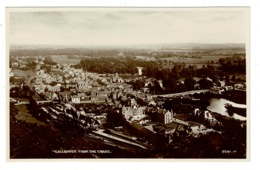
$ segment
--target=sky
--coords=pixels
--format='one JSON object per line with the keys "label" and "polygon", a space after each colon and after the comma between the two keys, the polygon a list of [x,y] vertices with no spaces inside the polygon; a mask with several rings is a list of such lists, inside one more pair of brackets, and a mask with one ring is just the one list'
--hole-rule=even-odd
{"label": "sky", "polygon": [[84,9],[78,10],[72,9],[60,10],[51,9],[51,11],[47,10],[25,10],[21,11],[9,10],[8,30],[9,40],[10,44],[18,44],[22,45],[26,44],[39,45],[130,45],[167,43],[245,43],[248,36],[249,19],[248,10],[231,8],[211,8],[205,9],[199,8],[193,9],[189,8],[177,9],[164,9],[160,8],[150,9],[130,9],[117,8],[113,9]]}

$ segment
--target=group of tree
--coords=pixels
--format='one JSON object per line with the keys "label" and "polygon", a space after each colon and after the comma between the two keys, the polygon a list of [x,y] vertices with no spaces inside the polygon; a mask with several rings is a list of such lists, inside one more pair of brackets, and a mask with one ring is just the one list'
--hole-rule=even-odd
{"label": "group of tree", "polygon": [[[174,63],[172,68],[163,68],[160,62],[156,61],[149,61],[135,60],[131,58],[96,58],[98,59],[93,58],[89,59],[82,59],[80,63],[76,67],[92,72],[96,72],[101,74],[105,73],[134,74],[138,74],[137,67],[141,67],[144,69],[142,71],[144,76],[151,77],[157,80],[162,80],[163,84],[163,87],[156,81],[151,84],[154,84],[150,87],[150,91],[156,93],[162,93],[181,92],[191,90],[198,88],[203,89],[209,88],[213,86],[213,84],[219,84],[219,79],[225,77],[226,73],[218,68],[218,66],[212,65],[203,65],[201,69],[193,65],[187,65],[184,63]],[[135,90],[140,89],[144,86],[144,82],[140,81],[131,82]],[[200,78],[198,82],[194,80],[194,76]],[[183,79],[183,81],[180,80]]]}
{"label": "group of tree", "polygon": [[80,68],[80,67],[87,71],[100,73],[101,74],[106,73],[110,73],[110,74],[114,73],[125,74],[137,74],[138,72],[137,67],[143,67],[144,69],[145,74],[152,74],[148,71],[153,70],[157,67],[158,63],[154,61],[147,61],[135,60],[131,58],[122,58],[124,59],[116,58],[91,58],[86,59],[81,59],[80,64],[75,66],[75,67]]}
{"label": "group of tree", "polygon": [[56,65],[57,63],[58,62],[54,62],[52,58],[50,56],[46,56],[48,57],[45,57],[44,64],[49,65]]}
{"label": "group of tree", "polygon": [[149,77],[153,77],[159,79],[167,79],[169,78],[177,80],[181,78],[192,77],[212,77],[218,71],[216,66],[207,65],[202,67],[203,68],[198,69],[194,66],[190,65],[188,66],[184,63],[174,63],[172,69],[163,68],[161,63],[157,61],[149,61],[135,60],[131,58],[120,58],[122,59],[116,58],[91,58],[86,59],[81,59],[80,64],[73,66],[77,68],[82,68],[85,70],[92,72],[96,72],[101,74],[106,73],[113,73],[126,74],[124,73],[133,74],[137,74],[138,72],[137,67],[142,67],[143,69],[142,71],[145,76]]}
{"label": "group of tree", "polygon": [[32,62],[28,62],[26,65],[26,67],[30,70],[35,70],[36,68],[37,63],[33,61]]}
{"label": "group of tree", "polygon": [[230,74],[236,73],[245,74],[246,72],[246,63],[245,54],[236,54],[238,53],[234,54],[233,53],[232,57],[220,58],[219,60],[220,68],[223,72],[232,73]]}
{"label": "group of tree", "polygon": [[10,97],[21,97],[28,98],[32,95],[32,91],[30,90],[29,86],[25,85],[23,85],[19,87],[18,86],[14,87],[13,86],[10,90]]}

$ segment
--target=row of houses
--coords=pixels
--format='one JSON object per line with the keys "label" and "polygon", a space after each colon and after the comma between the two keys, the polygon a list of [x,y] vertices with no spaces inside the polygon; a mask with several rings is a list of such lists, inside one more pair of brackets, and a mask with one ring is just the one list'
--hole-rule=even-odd
{"label": "row of houses", "polygon": [[171,135],[182,126],[185,131],[188,135],[191,135],[196,137],[200,135],[204,135],[216,131],[211,128],[206,128],[203,124],[190,121],[187,121],[188,118],[193,115],[198,116],[202,116],[204,120],[209,121],[212,126],[220,123],[213,117],[209,111],[203,111],[197,108],[193,110],[190,114],[177,114],[173,110],[169,110],[156,107],[144,106],[138,106],[134,105],[129,107],[123,106],[122,109],[122,116],[131,124],[136,124],[132,128],[136,126],[145,128],[150,131],[151,134],[156,134],[158,133],[167,135]]}
{"label": "row of houses", "polygon": [[115,76],[111,75],[107,77],[100,77],[98,74],[85,72],[81,69],[70,68],[67,64],[67,66],[63,68],[62,72],[59,73],[57,72],[46,73],[43,69],[36,72],[36,76],[34,81],[37,92],[40,93],[44,91],[57,92],[61,91],[61,89],[74,89],[78,92],[85,92],[89,91],[92,87],[100,87],[105,86],[109,88],[123,88],[127,89],[129,88],[125,88],[126,84],[124,84],[124,80],[120,77],[117,75]]}

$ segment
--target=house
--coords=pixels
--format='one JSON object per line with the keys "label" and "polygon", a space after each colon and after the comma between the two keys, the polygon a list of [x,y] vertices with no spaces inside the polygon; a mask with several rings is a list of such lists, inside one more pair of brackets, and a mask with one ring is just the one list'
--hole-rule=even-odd
{"label": "house", "polygon": [[93,90],[90,95],[90,99],[93,101],[105,101],[107,98],[106,94],[103,93],[98,90]]}
{"label": "house", "polygon": [[134,121],[138,121],[140,125],[141,124],[142,125],[150,121],[147,119],[146,120],[147,116],[144,114],[138,114],[133,116],[132,116],[130,120],[131,122]]}
{"label": "house", "polygon": [[70,71],[68,72],[71,77],[74,77],[75,75],[76,74],[72,71]]}
{"label": "house", "polygon": [[76,88],[78,86],[76,85],[78,84],[74,83],[70,82],[72,83],[66,84],[66,88],[72,89],[70,88]]}
{"label": "house", "polygon": [[62,76],[58,76],[57,75],[56,80],[58,83],[63,83],[64,82]]}
{"label": "house", "polygon": [[49,85],[47,86],[48,90],[48,91],[53,92],[59,92],[60,90],[60,88],[61,86],[57,84],[58,85],[53,86]]}
{"label": "house", "polygon": [[127,120],[133,115],[133,111],[131,107],[127,107],[123,106],[122,109],[122,114],[126,119]]}
{"label": "house", "polygon": [[47,76],[45,79],[45,83],[49,84],[56,81],[56,79],[50,76]]}
{"label": "house", "polygon": [[99,92],[100,91],[94,90],[96,91],[92,91],[90,96],[91,98],[91,100],[98,100]]}
{"label": "house", "polygon": [[118,77],[114,77],[112,80],[113,83],[124,83],[124,80],[122,78]]}
{"label": "house", "polygon": [[165,99],[163,98],[159,99],[158,97],[155,102],[157,103],[157,106],[162,107],[164,105],[165,101]]}
{"label": "house", "polygon": [[42,61],[39,62],[40,65],[44,65],[44,62]]}
{"label": "house", "polygon": [[144,140],[146,139],[150,141],[149,142],[153,143],[157,143],[158,141],[158,137],[157,139],[156,132],[152,130],[150,130],[150,129],[140,125],[140,124],[136,122],[132,122],[128,124],[128,127],[131,132],[132,132],[138,137]]}
{"label": "house", "polygon": [[132,106],[137,105],[137,102],[135,98],[131,98],[130,101],[130,105]]}
{"label": "house", "polygon": [[193,115],[202,119],[202,120],[206,120],[209,124],[210,127],[218,126],[222,126],[222,123],[217,120],[214,116],[212,116],[211,112],[207,110],[203,111],[197,108],[193,110],[195,111],[194,112]]}
{"label": "house", "polygon": [[51,100],[52,98],[52,92],[43,92],[43,95],[46,100]]}
{"label": "house", "polygon": [[35,68],[36,70],[40,70],[41,66],[40,64],[37,64]]}
{"label": "house", "polygon": [[194,89],[200,89],[200,87],[199,83],[195,83],[197,84],[194,84]]}
{"label": "house", "polygon": [[144,115],[144,111],[146,110],[146,107],[129,107],[123,106],[122,109],[122,113],[126,120],[130,120],[129,119],[134,117],[134,119],[139,120],[145,116],[141,116]]}
{"label": "house", "polygon": [[145,83],[144,87],[150,87],[154,86],[154,84],[151,80],[147,80]]}
{"label": "house", "polygon": [[75,69],[74,67],[74,72],[79,73],[83,73],[83,69]]}
{"label": "house", "polygon": [[19,65],[19,63],[17,62],[12,62],[12,67],[18,67]]}
{"label": "house", "polygon": [[38,78],[36,78],[34,82],[35,85],[39,85],[42,84],[42,79]]}
{"label": "house", "polygon": [[157,112],[156,116],[154,117],[156,117],[156,121],[161,123],[166,124],[171,123],[173,119],[173,112],[168,110],[162,109],[158,109]]}
{"label": "house", "polygon": [[222,88],[226,91],[230,91],[233,90],[233,86],[225,86]]}
{"label": "house", "polygon": [[69,78],[70,76],[70,74],[66,73],[63,75],[65,78]]}
{"label": "house", "polygon": [[212,87],[214,88],[210,88],[209,91],[211,94],[215,94],[218,95],[223,94],[221,93],[225,91],[221,88],[219,87]]}
{"label": "house", "polygon": [[222,81],[219,80],[220,87],[224,87],[225,85],[225,81],[224,80]]}
{"label": "house", "polygon": [[57,93],[53,93],[52,95],[52,99],[51,97],[52,101],[55,100],[59,100],[59,97]]}
{"label": "house", "polygon": [[62,102],[67,102],[71,100],[71,92],[69,91],[66,91],[62,92],[58,92],[59,98]]}
{"label": "house", "polygon": [[88,96],[84,93],[78,93],[77,95],[80,99],[80,103],[85,103],[90,101],[90,97]]}
{"label": "house", "polygon": [[190,132],[194,137],[198,137],[198,136],[207,134],[212,132],[216,132],[215,131],[214,129],[209,129],[204,126],[204,125],[194,122],[189,122],[189,129],[192,131]]}
{"label": "house", "polygon": [[103,78],[101,80],[102,83],[107,84],[108,84],[108,83],[107,79]]}
{"label": "house", "polygon": [[12,68],[9,68],[9,76],[12,77],[15,75],[12,71]]}
{"label": "house", "polygon": [[78,91],[84,92],[88,91],[91,86],[90,87],[88,83],[84,81],[79,81],[81,82],[77,82],[77,87]]}
{"label": "house", "polygon": [[36,72],[37,77],[38,76],[42,76],[44,74],[44,70],[40,70]]}
{"label": "house", "polygon": [[72,95],[74,96],[71,96],[71,99],[72,103],[78,104],[79,102],[80,104],[80,97],[76,95]]}
{"label": "house", "polygon": [[89,103],[90,99],[90,97],[88,96],[84,97],[81,97],[80,99],[80,103]]}
{"label": "house", "polygon": [[234,84],[234,89],[241,90],[246,89],[246,84],[244,83],[236,83],[238,84]]}

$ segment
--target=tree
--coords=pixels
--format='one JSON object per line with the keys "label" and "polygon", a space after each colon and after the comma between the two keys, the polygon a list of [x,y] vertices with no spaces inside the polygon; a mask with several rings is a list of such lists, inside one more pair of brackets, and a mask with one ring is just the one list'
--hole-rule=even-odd
{"label": "tree", "polygon": [[205,78],[201,78],[203,79],[199,80],[199,82],[198,82],[202,90],[203,89],[208,89],[212,87],[213,86],[213,82]]}
{"label": "tree", "polygon": [[57,84],[57,82],[55,81],[53,81],[49,84],[52,86],[56,86]]}
{"label": "tree", "polygon": [[189,77],[184,80],[184,84],[187,90],[194,90],[194,85],[195,87],[196,81],[191,77]]}
{"label": "tree", "polygon": [[47,56],[44,61],[45,64],[52,65],[56,65],[57,63],[53,61],[53,59],[49,56]]}
{"label": "tree", "polygon": [[144,82],[140,80],[138,80],[128,83],[132,85],[134,90],[141,90],[144,86]]}
{"label": "tree", "polygon": [[235,75],[233,75],[231,79],[234,83],[236,80],[237,80]]}
{"label": "tree", "polygon": [[18,87],[12,87],[10,90],[10,97],[19,97],[20,95],[20,88]]}
{"label": "tree", "polygon": [[32,70],[35,70],[36,69],[36,65],[37,65],[34,61],[32,62],[27,63],[27,67]]}

